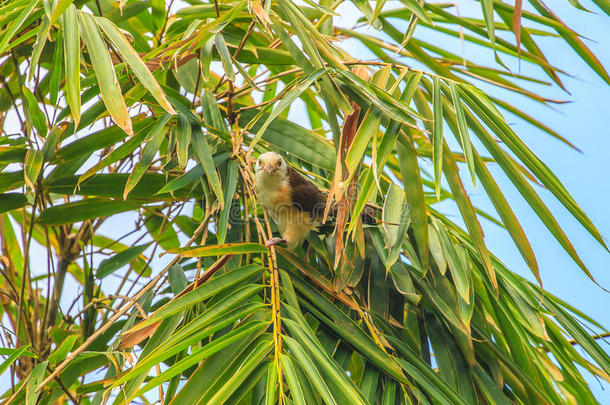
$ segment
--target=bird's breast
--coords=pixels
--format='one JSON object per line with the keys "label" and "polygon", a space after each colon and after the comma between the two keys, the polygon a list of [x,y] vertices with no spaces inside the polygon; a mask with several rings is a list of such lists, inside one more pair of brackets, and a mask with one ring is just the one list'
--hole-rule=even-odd
{"label": "bird's breast", "polygon": [[291,208],[292,206],[290,187],[288,183],[284,181],[275,183],[262,181],[257,181],[256,188],[257,199],[263,207],[270,211],[285,210]]}

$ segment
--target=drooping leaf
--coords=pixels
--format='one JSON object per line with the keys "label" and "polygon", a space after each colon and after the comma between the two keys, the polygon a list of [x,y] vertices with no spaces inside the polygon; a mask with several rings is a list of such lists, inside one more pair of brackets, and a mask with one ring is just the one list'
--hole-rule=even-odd
{"label": "drooping leaf", "polygon": [[95,22],[94,17],[83,12],[78,12],[81,32],[86,44],[100,90],[102,98],[106,107],[116,124],[120,127],[129,135],[133,134],[131,119],[121,92],[110,55],[98,27]]}

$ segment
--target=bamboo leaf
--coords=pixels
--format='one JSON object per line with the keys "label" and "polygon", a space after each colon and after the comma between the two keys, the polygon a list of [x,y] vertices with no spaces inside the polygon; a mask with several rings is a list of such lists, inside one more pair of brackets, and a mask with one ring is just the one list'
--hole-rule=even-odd
{"label": "bamboo leaf", "polygon": [[66,100],[74,121],[74,128],[78,127],[81,115],[81,94],[80,71],[80,60],[81,56],[80,45],[80,32],[75,5],[71,4],[66,10],[62,17],[62,23],[64,31],[63,40],[63,46],[66,86]]}
{"label": "bamboo leaf", "polygon": [[229,244],[210,246],[202,246],[191,248],[186,248],[168,251],[168,253],[176,253],[181,255],[184,257],[197,257],[216,256],[226,254],[238,254],[261,253],[267,253],[269,249],[258,243],[229,243]]}
{"label": "bamboo leaf", "polygon": [[426,205],[417,157],[414,145],[412,140],[409,136],[406,142],[406,146],[402,143],[397,143],[397,150],[400,163],[400,167],[406,199],[410,209],[411,225],[413,229],[417,247],[418,256],[424,269],[428,269],[429,256],[428,225]]}
{"label": "bamboo leaf", "polygon": [[235,76],[232,63],[232,59],[223,36],[222,33],[216,33],[214,36],[215,45],[218,52],[219,53],[223,68],[228,80],[232,82],[235,81]]}
{"label": "bamboo leaf", "polygon": [[280,363],[285,374],[291,393],[291,398],[296,405],[305,405],[306,403],[304,396],[303,391],[301,387],[294,367],[291,359],[285,354],[280,354]]}
{"label": "bamboo leaf", "polygon": [[123,194],[123,199],[126,200],[130,192],[138,183],[152,162],[152,161],[159,150],[161,143],[165,138],[166,130],[166,126],[170,118],[169,114],[165,113],[158,121],[144,140],[146,143],[144,147],[139,161],[137,162],[128,179]]}
{"label": "bamboo leaf", "polygon": [[435,190],[438,202],[440,200],[441,182],[442,176],[443,154],[443,126],[442,111],[441,86],[439,77],[435,75],[433,82],[433,134],[432,138],[433,152],[434,178],[435,178]]}
{"label": "bamboo leaf", "polygon": [[59,225],[79,222],[96,218],[110,216],[122,212],[132,210],[139,205],[132,202],[126,202],[108,199],[94,198],[88,198],[88,199],[47,208],[43,210],[38,218],[38,223],[42,225]]}
{"label": "bamboo leaf", "polygon": [[191,124],[187,116],[181,114],[178,118],[178,123],[176,131],[177,137],[176,144],[177,142],[177,147],[178,161],[181,166],[186,166],[188,159],[188,149],[190,145],[191,137]]}
{"label": "bamboo leaf", "polygon": [[149,245],[147,244],[137,246],[133,246],[120,252],[116,254],[111,258],[105,260],[101,262],[96,272],[96,276],[99,280],[111,274],[125,265],[131,262],[141,255],[144,251]]}
{"label": "bamboo leaf", "polygon": [[[221,245],[225,243],[227,230],[229,225],[229,217],[231,214],[233,209],[232,205],[238,181],[238,163],[234,160],[229,160],[227,167],[227,172],[226,177],[224,180],[224,198],[226,205],[221,213],[218,223],[217,241]],[[234,222],[237,218],[233,218]]]}
{"label": "bamboo leaf", "polygon": [[450,82],[450,90],[457,121],[457,126],[461,145],[465,155],[467,164],[470,171],[473,184],[476,184],[475,168],[473,154],[473,148],[471,144],[467,125],[462,106],[461,100],[460,100],[457,86],[455,82]]}
{"label": "bamboo leaf", "polygon": [[6,369],[25,353],[30,346],[29,344],[20,347],[17,349],[6,359],[1,363],[0,364],[0,375],[2,375]]}
{"label": "bamboo leaf", "polygon": [[[306,90],[312,85],[311,84],[327,72],[321,69],[313,72],[304,78],[290,90],[288,91],[273,110],[268,116],[265,121],[259,129],[254,137],[250,142],[249,149],[250,153],[263,135],[267,128],[276,117],[277,117],[287,108]],[[257,120],[262,114],[263,110],[252,120]]]}
{"label": "bamboo leaf", "polygon": [[49,362],[47,360],[36,365],[29,374],[26,386],[25,403],[27,405],[36,405],[40,393],[35,391],[37,387],[42,381],[46,371],[47,366]]}
{"label": "bamboo leaf", "polygon": [[488,98],[473,88],[461,87],[461,95],[465,95],[468,104],[494,131],[500,138],[511,150],[554,195],[598,242],[607,249],[604,241],[599,232],[585,213],[580,208],[569,194],[563,185],[547,166],[535,155],[511,129],[500,114],[493,106]]}
{"label": "bamboo leaf", "polygon": [[[253,322],[224,335],[220,338],[216,339],[211,343],[197,350],[189,356],[171,367],[152,379],[137,392],[133,396],[139,396],[153,388],[175,376],[204,359],[249,336],[254,332],[260,331],[267,325],[262,322]],[[259,351],[254,353],[254,356],[246,366],[249,368],[244,368],[240,374],[235,376],[234,380],[241,378],[245,378],[244,374],[248,372],[256,361],[260,361],[266,347],[261,345]],[[223,391],[218,391],[217,396],[224,394],[231,389],[228,387]],[[236,389],[239,387],[234,385],[231,388]]]}
{"label": "bamboo leaf", "polygon": [[116,124],[120,127],[129,135],[133,134],[131,119],[121,92],[110,55],[102,38],[101,32],[96,24],[93,16],[82,12],[78,12],[79,19],[83,37],[86,44],[100,90],[102,98],[107,109]]}
{"label": "bamboo leaf", "polygon": [[38,4],[38,0],[32,0],[24,7],[22,9],[18,16],[6,27],[0,36],[0,54],[4,54],[9,48],[9,42],[22,26],[30,15],[34,9]]}
{"label": "bamboo leaf", "polygon": [[35,69],[38,65],[40,57],[46,43],[47,37],[50,31],[51,25],[47,16],[42,17],[42,23],[39,28],[38,31],[35,44],[32,53],[29,71],[28,76],[28,81],[31,81],[35,71]]}
{"label": "bamboo leaf", "polygon": [[45,116],[42,111],[34,95],[26,86],[22,86],[22,91],[24,95],[27,107],[26,112],[26,116],[32,127],[35,128],[40,137],[46,137],[48,130]]}
{"label": "bamboo leaf", "polygon": [[61,344],[55,351],[51,353],[47,359],[48,362],[52,365],[64,360],[73,347],[79,337],[78,335],[70,335],[65,338]]}
{"label": "bamboo leaf", "polygon": [[0,195],[0,213],[2,213],[15,209],[22,207],[28,203],[26,196],[20,193],[5,193]]}
{"label": "bamboo leaf", "polygon": [[34,149],[29,149],[26,154],[24,164],[24,179],[26,183],[31,189],[35,189],[37,181],[41,171],[44,157],[42,151]]}
{"label": "bamboo leaf", "polygon": [[277,362],[270,362],[268,366],[268,370],[267,375],[265,391],[265,405],[272,405],[276,403],[275,401],[277,394],[277,377],[278,373],[277,368]]}
{"label": "bamboo leaf", "polygon": [[124,61],[128,64],[138,79],[142,84],[151,94],[163,109],[170,114],[176,114],[176,112],[167,99],[163,91],[155,78],[135,50],[129,43],[125,37],[111,21],[102,17],[96,17],[95,21],[100,26],[119,52]]}
{"label": "bamboo leaf", "polygon": [[224,195],[218,174],[214,165],[211,151],[205,135],[203,134],[201,130],[196,130],[192,136],[192,145],[198,160],[205,172],[208,181],[218,200],[220,207],[224,207]]}

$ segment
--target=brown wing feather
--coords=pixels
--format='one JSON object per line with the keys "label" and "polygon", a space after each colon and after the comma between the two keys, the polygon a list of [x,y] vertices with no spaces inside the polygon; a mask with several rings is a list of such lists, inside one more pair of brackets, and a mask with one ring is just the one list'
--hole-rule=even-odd
{"label": "brown wing feather", "polygon": [[[304,177],[297,171],[289,165],[288,170],[288,181],[292,192],[291,197],[293,207],[301,211],[309,212],[314,219],[321,220],[323,216],[326,202],[326,195],[316,186]],[[376,212],[380,209],[369,204],[366,204],[362,211],[361,216],[363,223],[369,225],[376,225]],[[329,217],[332,218],[337,214],[337,208],[335,204],[329,208]]]}
{"label": "brown wing feather", "polygon": [[292,206],[299,210],[310,213],[314,219],[320,218],[323,214],[326,199],[324,194],[312,183],[290,166],[288,169],[288,181],[290,185],[292,194]]}

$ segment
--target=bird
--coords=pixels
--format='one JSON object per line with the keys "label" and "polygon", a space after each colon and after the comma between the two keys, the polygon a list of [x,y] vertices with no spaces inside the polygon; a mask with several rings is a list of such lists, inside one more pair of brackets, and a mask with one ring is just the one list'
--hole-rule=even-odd
{"label": "bird", "polygon": [[[326,195],[315,185],[303,176],[295,169],[286,163],[285,159],[276,152],[270,151],[261,154],[255,164],[255,192],[258,201],[276,224],[281,236],[270,239],[264,244],[268,247],[282,243],[286,243],[289,249],[293,249],[302,244],[310,232],[318,229],[321,224],[326,204]],[[371,223],[371,211],[368,209],[362,214],[367,223]],[[331,206],[328,213],[332,217],[337,211],[336,206]]]}

